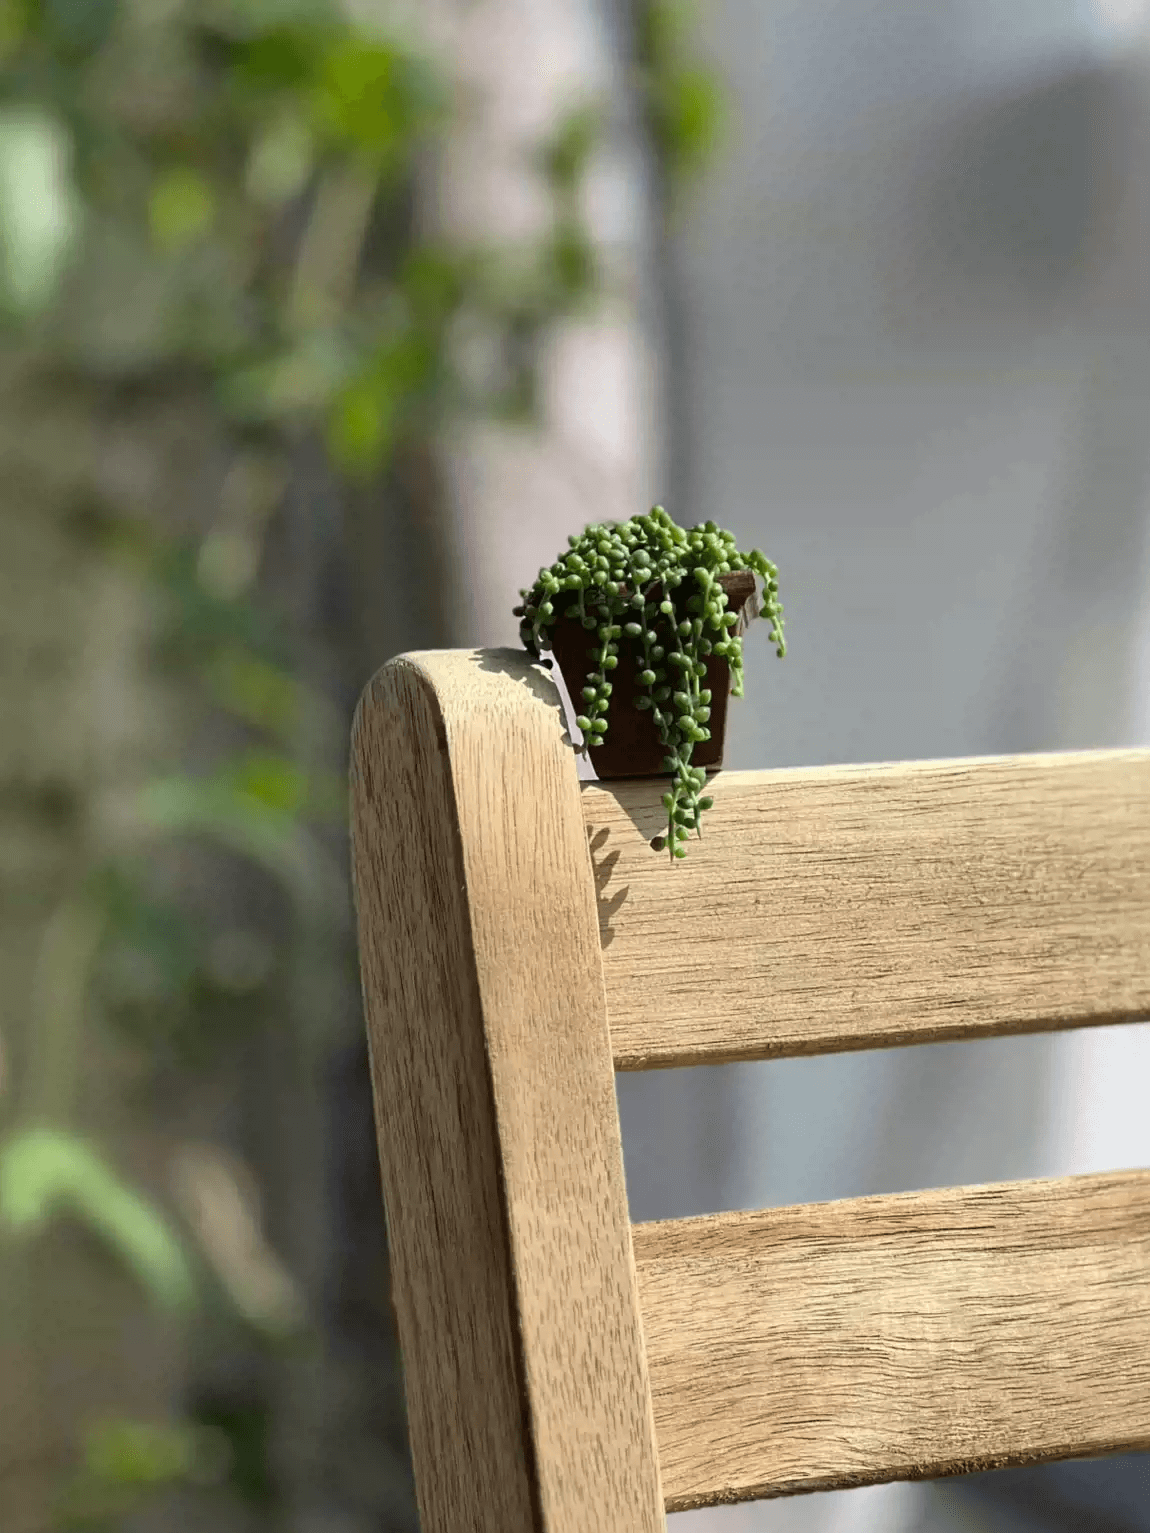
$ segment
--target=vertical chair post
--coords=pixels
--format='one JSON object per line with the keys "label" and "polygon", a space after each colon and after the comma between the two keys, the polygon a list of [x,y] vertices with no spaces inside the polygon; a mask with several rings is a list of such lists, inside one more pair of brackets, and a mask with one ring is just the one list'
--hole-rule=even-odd
{"label": "vertical chair post", "polygon": [[556,692],[545,674],[512,651],[413,653],[383,667],[361,699],[352,745],[353,845],[365,1001],[398,1326],[404,1362],[411,1443],[424,1533],[654,1533],[665,1526],[623,1171],[593,880],[574,759],[563,737]]}

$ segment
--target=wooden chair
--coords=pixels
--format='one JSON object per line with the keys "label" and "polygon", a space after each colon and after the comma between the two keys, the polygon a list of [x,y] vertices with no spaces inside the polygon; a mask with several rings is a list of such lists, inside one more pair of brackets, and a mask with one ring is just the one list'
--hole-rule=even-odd
{"label": "wooden chair", "polygon": [[1135,1020],[1150,1012],[1150,752],[1126,751],[717,775],[703,837],[675,867],[648,845],[661,828],[660,781],[581,785],[550,679],[516,652],[413,653],[384,666],[361,700],[353,744],[354,842],[364,986],[410,1434],[424,1533],[655,1533],[667,1510],[1150,1447],[1150,1172],[1134,1172],[920,1192],[632,1226],[628,1218],[613,1071],[857,1049]]}

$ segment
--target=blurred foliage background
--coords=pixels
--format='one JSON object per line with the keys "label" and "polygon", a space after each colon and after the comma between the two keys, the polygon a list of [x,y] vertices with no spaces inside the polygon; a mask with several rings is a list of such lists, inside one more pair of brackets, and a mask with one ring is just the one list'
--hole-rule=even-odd
{"label": "blurred foliage background", "polygon": [[[422,42],[414,6],[406,24],[326,0],[5,0],[0,7],[0,718],[0,1051],[0,1524],[7,1533],[60,1529],[413,1529],[345,859],[344,750],[355,695],[388,650],[453,641],[436,444],[448,422],[468,415],[531,422],[539,341],[554,323],[597,303],[603,283],[580,200],[584,170],[603,126],[597,102],[580,102],[558,120],[526,170],[549,187],[553,216],[539,241],[466,249],[427,237],[419,206],[462,106],[450,62]],[[666,212],[715,139],[718,93],[691,55],[689,13],[661,0],[628,12],[631,86],[647,126]]]}

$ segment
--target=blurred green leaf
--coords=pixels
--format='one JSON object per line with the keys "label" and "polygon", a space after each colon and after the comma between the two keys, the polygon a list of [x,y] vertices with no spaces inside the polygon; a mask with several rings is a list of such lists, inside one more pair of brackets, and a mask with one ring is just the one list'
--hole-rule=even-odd
{"label": "blurred green leaf", "polygon": [[258,604],[243,595],[226,595],[204,582],[199,565],[198,548],[193,544],[178,543],[159,549],[153,567],[158,593],[163,598],[158,624],[157,647],[160,657],[176,663],[207,662],[224,651],[240,650],[272,664],[285,661],[290,648],[268,604]]}
{"label": "blurred green leaf", "polygon": [[211,659],[204,673],[210,694],[219,705],[246,721],[282,738],[289,736],[297,724],[300,708],[299,684],[289,672],[238,648],[226,648]]}
{"label": "blurred green leaf", "polygon": [[440,330],[479,284],[482,262],[475,254],[431,246],[412,251],[403,262],[398,275],[398,287],[406,302],[414,323],[427,330]]}
{"label": "blurred green leaf", "polygon": [[148,1487],[186,1478],[195,1464],[197,1447],[196,1434],[186,1427],[170,1426],[135,1420],[121,1419],[101,1422],[89,1431],[85,1445],[85,1468],[95,1478],[118,1485]]}
{"label": "blurred green leaf", "polygon": [[97,50],[107,39],[115,22],[118,8],[117,0],[39,0],[39,17],[41,30],[48,40],[67,55],[83,56]]}
{"label": "blurred green leaf", "polygon": [[152,1031],[166,1030],[171,1012],[182,1012],[194,989],[201,960],[202,934],[199,923],[179,904],[154,894],[143,877],[132,877],[126,866],[108,865],[90,880],[91,895],[106,915],[105,933],[96,973],[99,996],[107,1012],[116,1019],[126,1014],[145,1017]]}
{"label": "blurred green leaf", "polygon": [[290,810],[265,802],[226,777],[198,778],[177,775],[152,781],[140,792],[136,800],[139,820],[144,827],[165,834],[194,836],[212,841],[264,868],[305,904],[314,905],[342,897],[342,881],[335,866]]}
{"label": "blurred green leaf", "polygon": [[718,140],[721,123],[722,96],[716,79],[704,69],[685,68],[670,74],[653,98],[657,127],[663,150],[668,158],[673,174],[681,178],[694,174],[709,158]]}
{"label": "blurred green leaf", "polygon": [[388,161],[411,148],[414,140],[437,119],[442,105],[442,92],[430,67],[399,49],[351,35],[332,43],[322,60],[314,89],[314,109],[318,124],[336,140]]}
{"label": "blurred green leaf", "polygon": [[229,412],[240,420],[261,421],[288,420],[302,416],[313,416],[325,410],[333,397],[345,384],[351,365],[351,350],[341,337],[328,330],[311,332],[300,343],[265,360],[224,375],[220,387],[221,401]]}
{"label": "blurred green leaf", "polygon": [[191,1269],[179,1239],[158,1208],[122,1181],[91,1145],[73,1135],[41,1126],[16,1133],[0,1149],[0,1224],[16,1235],[32,1236],[52,1218],[67,1214],[82,1220],[127,1264],[158,1304],[165,1308],[182,1309],[193,1303],[195,1289]]}
{"label": "blurred green leaf", "polygon": [[0,288],[9,309],[23,316],[39,313],[52,300],[72,254],[81,223],[82,208],[73,185],[71,173],[72,139],[61,121],[44,109],[21,105],[0,112]]}
{"label": "blurred green leaf", "polygon": [[277,1494],[272,1447],[272,1408],[266,1401],[239,1400],[230,1396],[202,1398],[194,1407],[194,1418],[207,1430],[222,1437],[228,1448],[228,1476],[240,1499],[250,1507],[266,1510],[276,1505]]}
{"label": "blurred green leaf", "polygon": [[311,80],[314,74],[318,47],[316,35],[305,28],[283,25],[261,32],[255,31],[237,47],[233,56],[233,68],[236,79],[250,89],[283,91],[298,89]]}
{"label": "blurred green leaf", "polygon": [[721,127],[723,98],[717,78],[696,57],[697,9],[691,0],[642,0],[637,12],[637,53],[640,69],[640,88],[646,99],[646,116],[672,190],[680,187],[698,172],[716,147]]}
{"label": "blurred green leaf", "polygon": [[683,0],[639,0],[635,13],[636,53],[642,68],[657,70],[682,51],[687,13]]}
{"label": "blurred green leaf", "polygon": [[20,0],[0,0],[0,63],[16,51],[24,40],[29,28],[30,18],[27,5]]}
{"label": "blurred green leaf", "polygon": [[566,307],[576,303],[593,292],[597,284],[598,276],[594,247],[581,222],[571,219],[559,220],[544,254],[544,266],[547,281],[552,293],[552,303]]}
{"label": "blurred green leaf", "polygon": [[[268,986],[277,969],[277,950],[272,936],[225,919],[206,893],[173,899],[158,890],[147,852],[135,863],[127,858],[105,866],[89,882],[90,899],[105,913],[105,934],[94,970],[94,994],[102,1020],[137,1049],[146,1049],[153,1059],[195,1072],[215,1063],[270,1018]],[[316,790],[309,785],[314,811],[319,812]]]}
{"label": "blurred green leaf", "polygon": [[198,171],[185,167],[171,170],[157,178],[149,203],[149,224],[154,243],[163,252],[174,253],[201,239],[211,228],[216,213],[216,196],[209,182]]}
{"label": "blurred green leaf", "polygon": [[372,474],[384,460],[394,437],[396,409],[395,392],[386,376],[377,371],[371,371],[351,380],[338,393],[329,411],[326,438],[331,457],[346,473],[355,476]]}
{"label": "blurred green leaf", "polygon": [[226,1437],[220,1429],[195,1423],[159,1423],[125,1418],[97,1421],[84,1433],[82,1466],[57,1495],[52,1525],[62,1533],[116,1533],[160,1490],[184,1484],[219,1482],[232,1468],[232,1453]]}
{"label": "blurred green leaf", "polygon": [[315,162],[315,143],[309,129],[296,112],[288,111],[281,114],[263,126],[255,138],[248,159],[245,175],[246,189],[257,202],[273,206],[287,201],[301,191],[309,178]]}
{"label": "blurred green leaf", "polygon": [[231,38],[246,40],[292,27],[306,29],[331,28],[341,23],[343,16],[340,0],[198,0],[195,15],[200,24]]}
{"label": "blurred green leaf", "polygon": [[576,190],[585,172],[589,159],[601,140],[603,132],[602,112],[597,106],[583,105],[572,110],[561,120],[552,136],[544,145],[540,158],[543,171],[555,189],[562,194],[571,194]]}
{"label": "blurred green leaf", "polygon": [[416,325],[382,342],[337,393],[328,414],[327,439],[330,452],[343,471],[352,476],[369,474],[379,468],[399,431],[417,415],[421,403],[428,398],[436,380],[440,352],[433,333]]}
{"label": "blurred green leaf", "polygon": [[298,816],[303,810],[309,797],[307,776],[288,758],[267,753],[249,753],[228,766],[225,778],[240,796],[292,816]]}
{"label": "blurred green leaf", "polygon": [[147,898],[142,890],[133,888],[126,898],[121,891],[101,967],[103,987],[115,1005],[131,1004],[154,1013],[181,997],[192,987],[199,964],[198,945],[191,923],[180,908],[168,902]]}

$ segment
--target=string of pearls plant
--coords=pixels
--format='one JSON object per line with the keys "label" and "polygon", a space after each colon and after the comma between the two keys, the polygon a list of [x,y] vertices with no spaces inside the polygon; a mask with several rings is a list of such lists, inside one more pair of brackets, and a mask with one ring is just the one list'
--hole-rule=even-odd
{"label": "string of pearls plant", "polygon": [[578,724],[590,749],[603,743],[621,643],[631,647],[639,686],[633,706],[650,712],[666,754],[663,762],[672,782],[663,800],[668,816],[665,844],[674,859],[686,856],[685,842],[713,801],[704,795],[705,771],[690,764],[695,744],[709,739],[711,692],[703,683],[708,657],[722,657],[730,668],[732,696],[743,694],[742,640],[734,631],[739,622],[717,577],[738,570],[752,571],[764,581],[760,611],[780,658],[786,653],[776,567],[760,550],[740,554],[734,536],[710,521],[688,530],[677,526],[662,507],[622,523],[593,524],[569,539],[569,551],[543,570],[532,587],[521,591],[522,605],[516,608],[523,645],[535,659],[550,648],[549,631],[560,618],[576,615],[586,630],[593,632]]}

